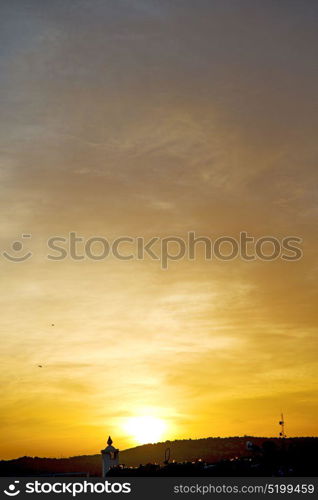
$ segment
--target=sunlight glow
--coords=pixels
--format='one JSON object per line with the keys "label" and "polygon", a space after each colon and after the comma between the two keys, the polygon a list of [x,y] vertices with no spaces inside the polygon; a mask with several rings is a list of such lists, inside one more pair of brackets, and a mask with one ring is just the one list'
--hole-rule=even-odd
{"label": "sunlight glow", "polygon": [[138,416],[134,417],[128,418],[124,426],[125,427],[125,431],[129,433],[136,443],[141,444],[152,443],[160,441],[166,428],[166,423],[161,419],[156,417],[150,416]]}

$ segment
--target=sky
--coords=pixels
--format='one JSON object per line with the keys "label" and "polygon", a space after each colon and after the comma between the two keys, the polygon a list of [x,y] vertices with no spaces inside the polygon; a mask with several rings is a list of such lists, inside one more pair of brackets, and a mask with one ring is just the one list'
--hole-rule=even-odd
{"label": "sky", "polygon": [[[288,436],[317,436],[317,189],[318,3],[313,1],[194,0],[3,0],[0,9],[0,93],[2,117],[0,127],[0,220],[1,240],[0,273],[1,459],[29,455],[56,457],[98,453],[111,433],[115,445],[122,449],[140,444],[140,424],[147,418],[162,425],[161,439],[239,435],[278,436],[280,413],[284,412]],[[236,237],[243,230],[256,237],[297,235],[303,239],[303,258],[297,261],[206,261],[200,252],[194,261],[184,259],[171,263],[166,271],[155,260],[48,260],[46,239],[75,232],[85,238],[103,236],[112,239],[126,235],[147,238],[185,235],[190,231],[213,238],[226,235]],[[13,241],[22,241],[33,257],[17,264],[4,257],[3,252],[12,252]]]}

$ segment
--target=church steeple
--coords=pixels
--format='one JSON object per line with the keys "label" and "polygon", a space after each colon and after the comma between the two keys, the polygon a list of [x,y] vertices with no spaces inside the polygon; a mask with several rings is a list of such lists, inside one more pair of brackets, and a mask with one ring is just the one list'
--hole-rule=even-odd
{"label": "church steeple", "polygon": [[104,478],[112,467],[116,467],[119,463],[119,450],[112,445],[113,443],[111,436],[109,436],[107,441],[107,445],[105,449],[101,450],[103,466],[102,473]]}

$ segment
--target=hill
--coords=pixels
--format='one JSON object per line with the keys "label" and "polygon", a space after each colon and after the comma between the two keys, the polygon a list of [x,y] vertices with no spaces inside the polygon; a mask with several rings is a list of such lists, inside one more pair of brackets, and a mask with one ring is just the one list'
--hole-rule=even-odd
{"label": "hill", "polygon": [[[121,451],[120,456],[120,463],[129,467],[152,463],[163,464],[166,449],[170,447],[171,459],[177,462],[192,462],[200,459],[205,462],[213,464],[226,460],[238,459],[242,457],[251,457],[253,453],[246,448],[247,441],[253,442],[255,450],[265,449],[270,441],[275,450],[280,450],[283,442],[277,438],[270,439],[258,437],[245,436],[223,438],[213,437],[202,439],[196,439],[178,440],[144,445]],[[97,455],[77,456],[66,458],[56,458],[22,457],[14,460],[0,461],[0,476],[33,476],[61,474],[88,474],[92,476],[101,476],[101,455]],[[318,438],[308,437],[306,438],[289,438],[284,441],[284,452],[290,463],[300,474],[307,475],[306,471],[310,471],[318,453]]]}

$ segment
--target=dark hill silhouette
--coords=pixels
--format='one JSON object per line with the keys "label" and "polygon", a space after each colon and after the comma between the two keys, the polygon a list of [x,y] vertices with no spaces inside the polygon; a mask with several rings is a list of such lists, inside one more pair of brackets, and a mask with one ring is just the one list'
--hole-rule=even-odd
{"label": "dark hill silhouette", "polygon": [[[274,463],[279,453],[280,461],[283,454],[290,470],[301,476],[317,475],[316,458],[318,454],[318,438],[311,437],[303,438],[288,438],[284,440],[276,438],[271,439],[258,437],[245,436],[240,437],[193,439],[169,441],[144,445],[121,451],[120,456],[120,463],[130,467],[136,467],[142,464],[159,464],[163,465],[165,450],[170,447],[171,455],[171,461],[180,462],[194,462],[200,460],[212,464],[243,459],[249,463],[253,457],[261,456],[262,464],[269,462]],[[81,473],[99,477],[101,473],[101,454],[96,455],[78,456],[67,458],[54,458],[22,457],[14,460],[0,461],[0,476],[15,476],[64,474]],[[254,450],[248,450],[246,446],[247,441],[252,441]],[[178,474],[182,475],[179,470]]]}

